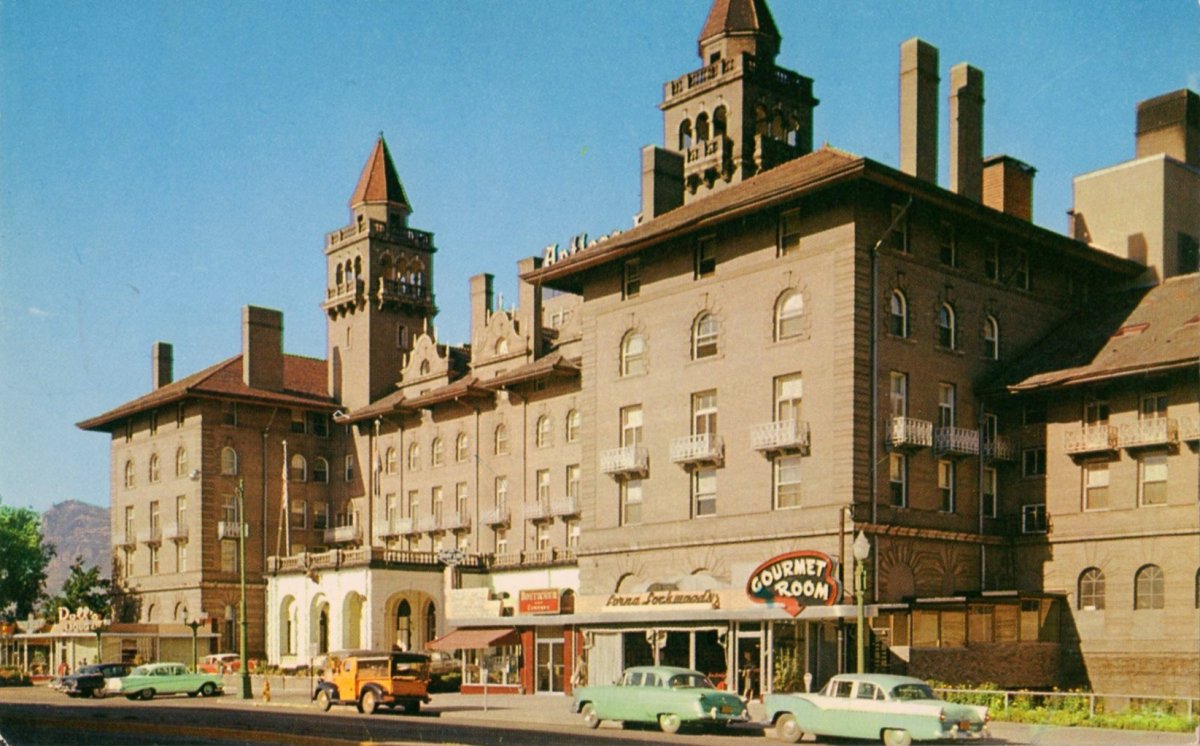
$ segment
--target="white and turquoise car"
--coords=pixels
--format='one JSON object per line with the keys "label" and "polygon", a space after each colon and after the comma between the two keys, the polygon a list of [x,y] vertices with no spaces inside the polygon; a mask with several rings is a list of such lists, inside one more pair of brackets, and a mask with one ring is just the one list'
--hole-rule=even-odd
{"label": "white and turquoise car", "polygon": [[833,677],[819,693],[769,694],[764,698],[764,707],[777,739],[789,743],[796,743],[807,733],[816,736],[879,740],[886,746],[907,746],[914,741],[982,737],[986,735],[987,707],[955,704],[938,699],[925,681],[911,677],[879,674],[846,674]]}
{"label": "white and turquoise car", "polygon": [[161,662],[137,666],[124,678],[109,678],[105,680],[105,694],[110,695],[120,695],[132,700],[137,699],[149,700],[157,695],[182,693],[192,697],[199,695],[207,697],[223,693],[223,680],[220,675],[201,673],[193,673],[182,663]]}
{"label": "white and turquoise car", "polygon": [[665,666],[641,666],[627,669],[618,683],[605,686],[590,686],[577,689],[574,696],[574,710],[582,714],[585,725],[594,729],[604,720],[658,724],[663,732],[675,733],[685,724],[693,723],[706,726],[721,727],[733,722],[744,721],[748,718],[744,701],[737,695],[716,689],[704,674],[690,669]]}

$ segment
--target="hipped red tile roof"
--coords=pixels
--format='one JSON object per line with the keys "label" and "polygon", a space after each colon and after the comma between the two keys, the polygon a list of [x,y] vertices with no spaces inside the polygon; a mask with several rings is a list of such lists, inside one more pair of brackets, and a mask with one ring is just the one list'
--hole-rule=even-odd
{"label": "hipped red tile roof", "polygon": [[702,41],[722,33],[757,32],[766,34],[777,39],[781,38],[778,29],[764,0],[715,0],[699,37]]}
{"label": "hipped red tile roof", "polygon": [[407,198],[384,140],[381,134],[365,165],[357,185],[349,201],[351,207],[364,202],[383,202],[396,203],[409,206]]}
{"label": "hipped red tile roof", "polygon": [[237,355],[184,378],[180,379],[98,416],[76,423],[80,429],[106,431],[114,424],[131,415],[192,397],[240,400],[285,406],[297,406],[332,411],[337,404],[327,393],[326,361],[301,356],[283,355],[284,389],[280,391],[252,388],[244,383],[242,373],[242,355]]}

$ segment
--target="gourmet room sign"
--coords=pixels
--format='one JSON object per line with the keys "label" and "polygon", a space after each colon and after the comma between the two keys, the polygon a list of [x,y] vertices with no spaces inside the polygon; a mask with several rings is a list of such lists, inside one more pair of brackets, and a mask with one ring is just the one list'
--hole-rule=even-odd
{"label": "gourmet room sign", "polygon": [[768,605],[780,605],[793,617],[798,615],[805,606],[834,605],[841,600],[842,590],[835,573],[837,562],[822,552],[810,550],[801,550],[777,556],[763,563],[749,577],[746,588],[747,594],[752,601]]}

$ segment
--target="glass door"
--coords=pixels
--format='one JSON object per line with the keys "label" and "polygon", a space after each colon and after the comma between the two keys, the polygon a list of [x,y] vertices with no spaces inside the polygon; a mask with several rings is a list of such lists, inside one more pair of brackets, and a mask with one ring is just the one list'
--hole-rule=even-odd
{"label": "glass door", "polygon": [[536,645],[536,693],[563,693],[564,655],[564,647],[563,638],[538,639]]}

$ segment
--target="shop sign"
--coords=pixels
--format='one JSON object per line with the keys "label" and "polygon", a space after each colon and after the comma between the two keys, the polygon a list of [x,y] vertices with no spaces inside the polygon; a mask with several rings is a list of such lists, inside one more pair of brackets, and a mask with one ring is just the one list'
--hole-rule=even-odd
{"label": "shop sign", "polygon": [[745,590],[752,601],[769,605],[780,605],[793,617],[798,615],[805,606],[834,605],[841,600],[842,589],[835,575],[837,563],[829,556],[821,552],[810,550],[803,550],[777,556],[760,565],[750,576]]}
{"label": "shop sign", "polygon": [[71,612],[67,607],[60,607],[56,629],[61,632],[91,632],[103,626],[103,617],[85,607],[78,608],[75,612]]}
{"label": "shop sign", "polygon": [[518,600],[518,614],[560,614],[560,597],[557,589],[551,588],[550,589],[520,590]]}
{"label": "shop sign", "polygon": [[603,611],[611,611],[629,607],[684,606],[704,606],[711,609],[721,609],[720,596],[712,589],[702,591],[654,591],[638,594],[611,594],[603,606]]}

